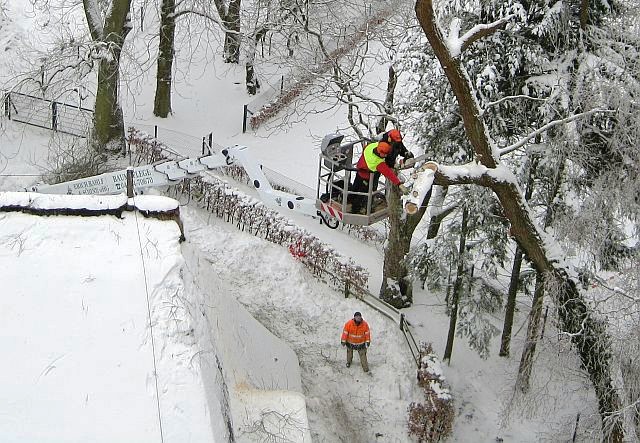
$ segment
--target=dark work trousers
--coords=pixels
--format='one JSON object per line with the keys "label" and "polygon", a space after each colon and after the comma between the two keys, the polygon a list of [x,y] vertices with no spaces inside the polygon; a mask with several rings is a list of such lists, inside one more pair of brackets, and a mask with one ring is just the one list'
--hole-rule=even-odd
{"label": "dark work trousers", "polygon": [[[351,213],[358,213],[362,209],[366,210],[367,200],[368,200],[367,195],[351,195],[351,200],[352,206]],[[351,191],[354,192],[359,192],[368,193],[369,187],[369,180],[365,180],[357,172],[353,184]],[[371,172],[368,176],[371,177]]]}
{"label": "dark work trousers", "polygon": [[[357,350],[359,355],[361,365],[364,371],[368,372],[369,370],[367,358],[367,347],[363,347]],[[353,357],[353,349],[347,344],[347,364],[351,364]]]}

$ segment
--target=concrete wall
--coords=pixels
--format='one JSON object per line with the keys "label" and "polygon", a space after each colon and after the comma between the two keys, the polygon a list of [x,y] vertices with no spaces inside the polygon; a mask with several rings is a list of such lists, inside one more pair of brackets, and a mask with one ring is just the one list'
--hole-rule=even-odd
{"label": "concrete wall", "polygon": [[[200,253],[194,245],[183,243],[182,251],[186,266],[184,276],[185,288],[197,305],[193,307],[196,332],[202,352],[199,357],[215,435],[226,435],[232,441],[241,441],[232,436],[249,414],[247,408],[251,408],[251,402],[245,402],[247,391],[276,392],[278,397],[290,395],[299,420],[304,420],[304,428],[308,429],[306,407],[300,408],[300,401],[304,404],[298,359],[290,347],[272,334],[246,311],[235,298],[217,289],[219,279],[211,265]],[[301,441],[307,441],[306,435]]]}

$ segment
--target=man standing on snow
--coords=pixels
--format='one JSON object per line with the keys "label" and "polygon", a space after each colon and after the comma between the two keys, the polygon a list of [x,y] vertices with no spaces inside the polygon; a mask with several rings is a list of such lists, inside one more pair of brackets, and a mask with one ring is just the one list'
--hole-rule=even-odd
{"label": "man standing on snow", "polygon": [[347,321],[344,326],[341,338],[341,344],[347,348],[347,360],[346,367],[350,367],[352,362],[354,349],[358,351],[362,368],[367,373],[369,370],[367,358],[367,349],[370,345],[370,331],[367,322],[363,320],[361,312],[355,312],[353,319]]}

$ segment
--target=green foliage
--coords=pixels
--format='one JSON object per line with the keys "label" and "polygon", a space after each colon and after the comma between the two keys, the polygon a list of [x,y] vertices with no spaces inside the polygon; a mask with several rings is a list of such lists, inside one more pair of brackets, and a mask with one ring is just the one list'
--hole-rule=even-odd
{"label": "green foliage", "polygon": [[482,278],[472,278],[469,283],[467,296],[460,299],[458,317],[457,336],[466,337],[471,348],[477,351],[481,358],[488,358],[490,353],[490,340],[501,331],[491,323],[492,319],[489,314],[494,314],[502,308],[503,300],[507,297],[501,290],[492,286],[490,282]]}

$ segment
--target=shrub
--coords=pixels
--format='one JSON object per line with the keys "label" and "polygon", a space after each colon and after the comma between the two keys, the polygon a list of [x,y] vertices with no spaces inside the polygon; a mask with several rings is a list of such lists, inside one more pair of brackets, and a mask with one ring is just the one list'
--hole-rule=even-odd
{"label": "shrub", "polygon": [[417,437],[419,442],[441,442],[451,434],[454,417],[453,399],[445,382],[439,360],[433,351],[431,344],[421,343],[420,356],[420,366],[417,372],[418,383],[423,389],[425,396],[425,403],[412,402],[409,407],[409,433]]}

